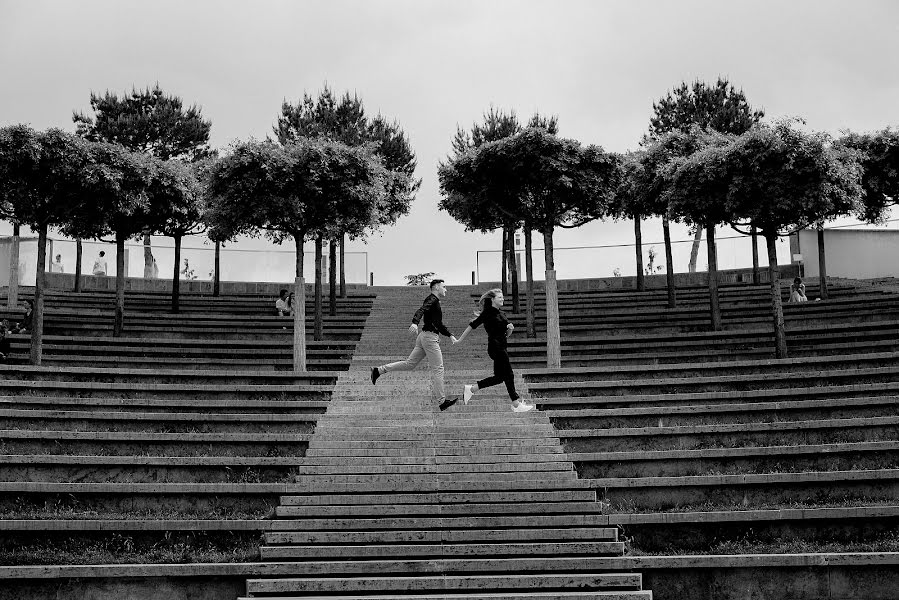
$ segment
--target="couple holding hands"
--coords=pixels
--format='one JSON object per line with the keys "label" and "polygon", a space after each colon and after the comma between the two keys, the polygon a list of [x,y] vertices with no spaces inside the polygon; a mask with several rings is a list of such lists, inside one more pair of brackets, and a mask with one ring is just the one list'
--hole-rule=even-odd
{"label": "couple holding hands", "polygon": [[[413,370],[424,357],[428,358],[433,393],[438,401],[440,410],[445,410],[457,402],[458,398],[447,399],[444,389],[444,370],[442,354],[439,344],[439,334],[449,337],[454,345],[462,342],[477,327],[483,325],[488,335],[488,355],[493,360],[494,374],[473,384],[463,386],[462,403],[467,404],[476,391],[505,382],[511,402],[512,412],[526,412],[535,408],[520,399],[515,389],[514,376],[507,351],[506,339],[512,332],[514,328],[501,310],[504,301],[502,291],[493,288],[481,296],[478,302],[479,310],[459,339],[452,335],[443,323],[440,298],[447,296],[444,280],[436,279],[430,282],[430,293],[413,317],[409,332],[417,335],[415,346],[408,359],[372,368],[371,380],[374,385],[381,375],[391,372]],[[423,320],[423,324],[420,329],[418,323]]]}

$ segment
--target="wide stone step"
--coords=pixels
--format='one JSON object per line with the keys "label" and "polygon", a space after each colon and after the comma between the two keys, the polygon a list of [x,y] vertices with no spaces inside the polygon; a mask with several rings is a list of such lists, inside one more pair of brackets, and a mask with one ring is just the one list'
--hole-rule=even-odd
{"label": "wide stone step", "polygon": [[899,490],[899,469],[873,469],[860,471],[802,472],[671,477],[619,478],[585,479],[610,502],[612,509],[628,509],[665,510],[679,506],[717,503],[723,505],[764,506],[774,504],[813,503],[843,503],[858,498],[865,498],[867,502],[893,502]]}
{"label": "wide stone step", "polygon": [[663,427],[721,423],[752,423],[783,420],[790,421],[835,418],[852,418],[873,417],[894,413],[899,400],[899,396],[885,396],[870,398],[831,398],[810,400],[682,406],[668,407],[650,407],[611,409],[593,409],[545,411],[559,429],[592,428],[622,428],[655,426]]}
{"label": "wide stone step", "polygon": [[269,597],[274,594],[341,592],[364,592],[369,593],[401,590],[405,592],[426,591],[434,592],[467,591],[495,592],[502,591],[533,591],[540,588],[560,589],[569,588],[581,591],[585,589],[608,590],[639,590],[642,586],[641,574],[623,573],[589,574],[570,574],[554,573],[550,574],[498,575],[447,575],[439,577],[425,576],[370,577],[364,578],[313,578],[249,579],[247,583],[247,594],[252,597]]}
{"label": "wide stone step", "polygon": [[266,543],[274,545],[335,544],[403,544],[469,543],[478,542],[493,543],[549,541],[553,542],[568,541],[593,541],[616,542],[618,538],[618,528],[601,528],[489,529],[436,529],[357,531],[278,531],[273,527],[265,536]]}
{"label": "wide stone step", "polygon": [[497,446],[489,448],[453,447],[429,448],[420,447],[416,448],[401,447],[363,448],[348,448],[340,447],[311,449],[309,456],[317,458],[340,458],[353,457],[370,458],[374,457],[397,458],[461,457],[476,456],[480,460],[492,460],[506,456],[544,454],[554,454],[564,457],[562,446],[556,440],[552,443],[528,447],[512,446]]}
{"label": "wide stone step", "polygon": [[323,518],[391,516],[455,516],[459,515],[468,516],[502,515],[513,513],[517,515],[534,514],[548,515],[553,514],[579,514],[602,513],[604,508],[602,504],[597,502],[561,502],[547,503],[530,501],[526,502],[519,501],[515,503],[467,504],[410,504],[388,505],[343,505],[321,506],[306,505],[300,506],[277,506],[275,513],[278,518]]}
{"label": "wide stone step", "polygon": [[[271,600],[328,600],[482,600],[563,600],[584,599],[607,600],[652,600],[652,591],[579,591],[533,592],[491,593],[478,592],[469,594],[464,593],[412,594],[388,595],[379,594],[373,595],[367,594],[363,596],[331,595],[325,596],[305,595],[301,597],[293,596],[265,596]],[[240,598],[237,600],[246,600],[260,596],[254,595],[246,598]]]}
{"label": "wide stone step", "polygon": [[531,398],[541,409],[620,408],[627,408],[637,406],[681,406],[717,403],[727,404],[731,403],[792,401],[809,399],[874,397],[899,395],[899,382],[884,382],[841,385],[826,385],[796,386],[790,388],[733,390],[729,391],[623,394],[619,396],[599,395],[537,397]]}
{"label": "wide stone step", "polygon": [[210,384],[200,385],[152,383],[114,382],[31,381],[25,380],[20,381],[0,380],[0,396],[8,396],[16,394],[112,398],[184,398],[188,397],[206,400],[215,398],[228,399],[268,400],[299,399],[319,400],[331,398],[330,385],[224,385]]}
{"label": "wide stone step", "polygon": [[206,433],[214,431],[240,433],[312,433],[316,420],[316,414],[274,414],[270,413],[254,414],[241,413],[229,414],[205,413],[199,423],[196,414],[183,412],[177,413],[124,411],[120,412],[0,409],[0,429],[43,429],[83,431],[146,431],[155,430],[165,432],[179,430],[193,433],[198,430]]}
{"label": "wide stone step", "polygon": [[403,465],[377,466],[352,464],[344,466],[308,466],[305,462],[298,469],[298,475],[359,474],[363,473],[380,474],[431,474],[470,473],[474,472],[483,473],[511,473],[564,472],[572,470],[570,463],[552,462],[544,463],[506,464],[461,464],[439,465]]}
{"label": "wide stone step", "polygon": [[0,375],[6,386],[24,381],[31,385],[60,383],[69,384],[94,382],[111,384],[122,383],[150,385],[168,384],[172,385],[183,384],[187,386],[202,384],[223,385],[258,385],[262,384],[285,385],[310,385],[314,384],[332,386],[337,382],[338,373],[326,372],[309,373],[240,371],[223,372],[219,370],[209,371],[197,370],[191,371],[164,369],[136,369],[130,370],[95,367],[45,367],[0,365]]}
{"label": "wide stone step", "polygon": [[119,412],[129,411],[146,412],[181,412],[189,414],[199,412],[215,412],[221,414],[244,413],[251,409],[254,413],[294,414],[312,413],[318,415],[318,419],[324,418],[324,412],[330,405],[330,400],[281,400],[211,399],[193,398],[189,397],[177,398],[130,398],[102,397],[34,396],[14,395],[16,396],[0,396],[0,406],[10,409],[48,409],[94,411],[109,411],[113,409]]}
{"label": "wide stone step", "polygon": [[608,517],[598,514],[564,514],[562,515],[529,515],[481,516],[458,516],[438,517],[432,516],[367,518],[333,518],[305,519],[290,521],[290,525],[283,527],[292,531],[310,532],[409,530],[463,530],[524,529],[568,528],[581,529],[587,527],[608,527]]}
{"label": "wide stone step", "polygon": [[696,392],[743,390],[757,390],[761,388],[787,388],[826,384],[833,385],[876,383],[891,383],[899,379],[899,367],[879,367],[842,370],[816,371],[799,371],[771,373],[761,376],[757,374],[704,377],[663,378],[636,380],[613,380],[542,382],[528,383],[531,394],[541,396],[581,396],[594,394],[615,395],[646,394],[662,394]]}
{"label": "wide stone step", "polygon": [[896,439],[899,434],[899,417],[885,417],[827,419],[804,421],[753,423],[730,423],[682,426],[608,429],[578,429],[560,430],[560,436],[568,452],[628,451],[706,448],[711,445],[726,446],[745,445],[750,442],[761,445],[773,443],[826,443],[838,436],[846,441],[875,441]]}
{"label": "wide stone step", "polygon": [[510,542],[475,544],[403,544],[352,546],[329,545],[325,546],[262,546],[260,550],[261,560],[296,560],[346,558],[363,559],[368,558],[425,557],[480,556],[517,556],[522,554],[530,556],[587,555],[621,555],[624,551],[624,542],[566,542],[558,541],[539,543],[516,543]]}
{"label": "wide stone step", "polygon": [[248,456],[269,455],[274,454],[282,456],[303,456],[312,434],[222,433],[191,433],[141,432],[30,430],[0,430],[0,439],[6,453],[61,455],[66,454],[115,455],[123,456],[144,453],[166,456],[230,455],[237,453]]}
{"label": "wide stone step", "polygon": [[877,442],[849,442],[834,444],[763,446],[685,450],[579,453],[570,453],[569,458],[577,463],[579,475],[586,478],[675,476],[715,474],[730,474],[768,472],[777,469],[793,471],[824,471],[856,469],[873,469],[899,464],[899,441],[881,441]]}
{"label": "wide stone step", "polygon": [[[366,466],[385,466],[458,465],[481,464],[485,465],[527,463],[541,463],[556,462],[571,465],[570,461],[562,454],[505,454],[497,455],[432,456],[408,457],[352,457],[353,465]],[[348,464],[348,457],[336,457],[309,456],[301,463],[305,466],[344,466]]]}
{"label": "wide stone step", "polygon": [[[425,492],[416,493],[333,495],[323,494],[291,495],[280,497],[281,506],[338,505],[401,504],[405,505],[416,504],[457,504],[480,503],[521,503],[522,494],[515,492]],[[538,502],[587,502],[592,503],[596,501],[596,493],[591,490],[578,490],[544,491],[538,490],[527,493],[528,500]]]}

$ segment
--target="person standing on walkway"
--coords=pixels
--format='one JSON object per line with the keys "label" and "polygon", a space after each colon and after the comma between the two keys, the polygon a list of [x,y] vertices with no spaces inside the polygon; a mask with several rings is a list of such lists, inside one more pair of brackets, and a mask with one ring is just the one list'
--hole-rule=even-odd
{"label": "person standing on walkway", "polygon": [[[445,410],[457,402],[457,398],[447,399],[444,386],[444,367],[442,354],[439,343],[439,334],[450,338],[454,344],[456,340],[443,323],[440,298],[445,297],[447,292],[444,280],[436,279],[430,282],[430,293],[413,317],[408,331],[417,336],[415,345],[408,359],[372,368],[371,373],[371,380],[374,385],[380,376],[390,372],[413,370],[427,356],[433,394],[438,402],[440,410]],[[419,329],[419,324],[423,319],[423,324]]]}
{"label": "person standing on walkway", "polygon": [[92,269],[92,274],[96,276],[107,276],[107,262],[104,251],[100,251]]}
{"label": "person standing on walkway", "polygon": [[504,301],[501,289],[492,289],[482,295],[478,302],[480,310],[475,312],[476,318],[470,322],[467,328],[454,344],[463,342],[468,335],[479,326],[483,324],[488,336],[488,355],[493,361],[493,375],[463,388],[463,403],[467,404],[476,391],[502,383],[505,383],[509,396],[512,401],[511,407],[514,412],[526,412],[535,408],[521,400],[515,388],[514,376],[507,350],[507,338],[513,333],[514,325],[510,323],[501,309]]}

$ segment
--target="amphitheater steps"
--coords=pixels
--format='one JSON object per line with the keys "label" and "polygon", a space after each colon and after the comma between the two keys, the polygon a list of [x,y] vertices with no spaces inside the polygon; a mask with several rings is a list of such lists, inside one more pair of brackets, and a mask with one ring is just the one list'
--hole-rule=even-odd
{"label": "amphitheater steps", "polygon": [[[308,491],[283,495],[274,517],[287,524],[266,532],[262,560],[285,561],[353,560],[357,573],[340,579],[308,577],[248,580],[246,597],[446,598],[651,598],[642,588],[639,573],[566,573],[550,566],[561,557],[620,556],[624,549],[615,529],[602,526],[606,518],[593,490],[587,490],[562,452],[558,436],[544,413],[513,414],[502,389],[485,390],[466,405],[460,403],[441,413],[432,400],[425,365],[413,372],[387,374],[373,387],[369,380],[370,367],[406,357],[414,340],[405,329],[424,296],[419,290],[387,290],[377,298],[350,368],[339,376],[328,412],[320,416],[295,480]],[[444,348],[449,395],[485,375],[483,340],[476,344]],[[470,304],[455,305],[444,300],[444,321],[451,326],[471,319]],[[519,563],[524,558],[545,557],[547,572],[520,572]]]}

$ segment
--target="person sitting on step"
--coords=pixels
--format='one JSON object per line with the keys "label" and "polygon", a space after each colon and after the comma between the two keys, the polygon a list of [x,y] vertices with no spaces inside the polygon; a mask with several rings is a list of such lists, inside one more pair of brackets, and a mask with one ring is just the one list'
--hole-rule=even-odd
{"label": "person sitting on step", "polygon": [[800,277],[795,277],[791,286],[791,294],[789,300],[790,303],[806,302],[808,300],[805,293],[805,286]]}
{"label": "person sitting on step", "polygon": [[33,311],[33,301],[25,299],[26,311],[21,321],[18,323],[11,329],[11,333],[17,334],[22,333],[29,333],[32,327]]}
{"label": "person sitting on step", "polygon": [[275,303],[275,308],[279,316],[287,316],[291,315],[291,307],[289,302],[288,291],[287,289],[281,289],[279,293],[279,297]]}

